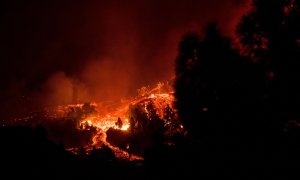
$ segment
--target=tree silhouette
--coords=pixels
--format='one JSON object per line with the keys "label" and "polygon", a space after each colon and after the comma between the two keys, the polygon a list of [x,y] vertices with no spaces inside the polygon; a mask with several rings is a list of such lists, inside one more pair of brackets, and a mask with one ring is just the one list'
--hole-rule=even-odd
{"label": "tree silhouette", "polygon": [[[270,150],[268,141],[272,133],[269,123],[270,118],[265,118],[265,115],[272,111],[268,106],[270,102],[265,101],[266,85],[264,69],[262,65],[251,61],[252,56],[244,56],[237,50],[232,47],[229,39],[221,35],[215,24],[210,24],[205,31],[204,38],[200,40],[196,35],[186,35],[181,43],[179,47],[179,56],[176,62],[175,99],[176,97],[175,106],[178,111],[178,115],[192,138],[194,144],[190,148],[196,149],[197,146],[201,145],[201,149],[197,148],[199,161],[204,161],[204,164],[225,164],[226,168],[230,168],[234,171],[239,171],[241,167],[246,168],[254,166],[261,170],[269,157],[269,155],[265,155]],[[239,159],[243,156],[243,162]]]}
{"label": "tree silhouette", "polygon": [[[178,111],[178,114],[182,121],[184,125],[187,129],[191,129],[193,126],[193,122],[192,120],[195,115],[194,109],[195,105],[194,96],[196,93],[196,87],[197,85],[193,77],[196,77],[195,64],[198,64],[200,44],[200,40],[197,34],[186,34],[182,40],[179,45],[179,55],[176,61],[176,80],[174,85],[175,91],[175,95],[176,99],[175,102],[175,106]],[[197,120],[194,124],[198,125]],[[192,128],[195,129],[196,127]]]}
{"label": "tree silhouette", "polygon": [[240,77],[242,70],[242,58],[236,50],[232,49],[229,39],[225,38],[219,33],[215,24],[211,24],[207,27],[205,36],[203,40],[199,40],[198,36],[194,34],[187,34],[179,46],[179,55],[176,61],[176,68],[175,95],[176,99],[175,106],[181,119],[183,122],[185,128],[190,132],[192,136],[199,136],[203,138],[206,136],[213,137],[220,137],[222,133],[225,133],[225,118],[221,116],[226,112],[234,110],[232,108],[237,105],[239,98],[234,98],[239,95],[238,89],[240,85]]}
{"label": "tree silhouette", "polygon": [[[274,163],[269,165],[277,168],[284,164],[291,169],[299,169],[298,162],[300,159],[298,152],[300,146],[299,141],[299,130],[298,126],[293,128],[289,127],[291,122],[299,123],[300,115],[300,89],[298,84],[300,77],[300,48],[299,44],[300,34],[300,0],[275,0],[271,1],[259,0],[254,0],[254,9],[247,15],[243,18],[238,28],[238,32],[241,38],[242,45],[247,49],[249,57],[262,67],[265,75],[264,79],[266,86],[263,100],[262,98],[264,129],[265,133],[268,138],[265,144],[268,154],[277,154],[270,157]],[[278,158],[284,156],[288,154],[285,160]]]}
{"label": "tree silhouette", "polygon": [[265,98],[264,100],[266,108],[265,116],[270,119],[268,123],[270,128],[278,132],[288,120],[300,118],[299,110],[300,96],[300,88],[298,87],[298,83],[300,76],[300,60],[299,62],[300,54],[299,44],[300,32],[300,27],[299,23],[300,19],[300,2],[296,0],[274,0],[270,1],[258,0],[253,0],[254,9],[242,19],[241,23],[238,27],[238,32],[241,38],[241,42],[246,51],[248,56],[262,67],[265,74],[264,80],[267,84],[265,91]]}

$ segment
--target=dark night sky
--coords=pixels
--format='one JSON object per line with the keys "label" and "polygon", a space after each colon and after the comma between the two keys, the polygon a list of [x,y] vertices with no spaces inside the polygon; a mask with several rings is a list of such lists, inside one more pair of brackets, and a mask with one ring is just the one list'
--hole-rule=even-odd
{"label": "dark night sky", "polygon": [[184,32],[195,31],[200,32],[209,21],[216,21],[219,25],[221,31],[228,36],[233,36],[235,26],[239,19],[250,7],[249,3],[242,0],[184,0],[180,1],[168,0],[146,0],[108,1],[92,0],[88,1],[70,0],[61,1],[49,0],[1,0],[0,5],[0,21],[1,25],[0,42],[1,51],[0,56],[1,71],[0,88],[0,118],[36,107],[70,103],[76,100],[83,101],[115,99],[134,94],[137,88],[143,85],[152,84],[161,80],[167,80],[173,77],[173,66],[177,51],[177,45]]}

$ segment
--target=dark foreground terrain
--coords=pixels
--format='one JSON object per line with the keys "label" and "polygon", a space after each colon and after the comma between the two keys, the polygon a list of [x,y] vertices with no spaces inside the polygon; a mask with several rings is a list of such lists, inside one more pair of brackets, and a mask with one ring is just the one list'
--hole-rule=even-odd
{"label": "dark foreground terrain", "polygon": [[200,143],[191,139],[180,140],[176,146],[169,146],[163,145],[150,149],[146,152],[144,161],[129,161],[119,160],[115,158],[113,153],[109,148],[95,149],[88,155],[83,151],[77,155],[65,150],[63,144],[57,144],[52,142],[47,139],[47,132],[42,126],[34,129],[28,127],[14,126],[0,128],[0,136],[1,148],[0,152],[1,166],[1,179],[25,178],[48,179],[68,179],[72,178],[93,179],[101,179],[105,178],[116,179],[143,179],[182,178],[193,179],[197,177],[206,179],[220,177],[234,179],[284,179],[292,177],[299,177],[299,153],[300,147],[298,142],[300,135],[296,130],[293,134],[292,130],[273,145],[267,146],[263,144],[255,148],[251,148],[241,141],[240,144],[224,145],[213,143]]}

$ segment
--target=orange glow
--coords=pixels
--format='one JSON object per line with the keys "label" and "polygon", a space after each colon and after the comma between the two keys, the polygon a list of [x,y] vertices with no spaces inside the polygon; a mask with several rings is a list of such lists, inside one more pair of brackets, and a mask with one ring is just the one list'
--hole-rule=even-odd
{"label": "orange glow", "polygon": [[[66,146],[68,150],[76,154],[80,151],[80,147],[84,147],[86,153],[90,153],[94,148],[101,149],[104,144],[114,151],[116,157],[121,159],[132,160],[141,160],[144,158],[127,153],[130,151],[130,144],[127,144],[124,149],[111,145],[107,140],[107,131],[110,129],[122,131],[130,137],[132,135],[137,132],[134,126],[132,128],[130,123],[138,123],[138,121],[151,121],[153,117],[157,117],[157,120],[161,120],[167,128],[172,127],[169,131],[164,134],[169,135],[178,132],[184,131],[183,126],[179,123],[177,115],[173,110],[174,94],[172,86],[167,82],[165,83],[159,83],[153,88],[146,86],[137,90],[137,96],[116,101],[103,101],[88,103],[61,105],[50,108],[46,108],[41,112],[33,112],[28,116],[14,120],[14,124],[25,124],[33,127],[43,121],[47,127],[47,122],[54,126],[51,127],[66,128],[71,128],[65,131],[66,135],[74,136],[68,132],[74,132],[74,128],[79,134],[81,133],[86,135],[79,142],[78,147],[75,145]],[[136,112],[131,109],[136,107],[145,115],[145,120],[137,119]],[[176,125],[172,125],[173,120]],[[55,135],[55,131],[51,132]]]}
{"label": "orange glow", "polygon": [[[142,159],[141,157],[130,155],[125,151],[111,145],[106,141],[107,136],[106,133],[110,128],[123,131],[130,131],[130,124],[129,120],[130,116],[129,107],[140,103],[145,105],[144,109],[150,121],[150,112],[148,112],[147,105],[151,102],[155,108],[157,114],[159,118],[164,119],[164,115],[166,106],[172,107],[174,99],[171,87],[166,83],[158,83],[157,86],[151,89],[150,87],[143,87],[138,90],[138,96],[133,98],[123,99],[119,101],[111,101],[86,104],[72,104],[65,106],[57,106],[53,111],[47,110],[47,116],[53,118],[69,118],[76,121],[78,130],[89,130],[93,128],[98,132],[92,137],[91,142],[93,142],[85,147],[88,153],[90,151],[94,148],[92,147],[100,148],[104,144],[110,147],[114,151],[116,156],[120,158],[132,160],[137,159]],[[76,153],[76,148],[70,148],[69,150]]]}

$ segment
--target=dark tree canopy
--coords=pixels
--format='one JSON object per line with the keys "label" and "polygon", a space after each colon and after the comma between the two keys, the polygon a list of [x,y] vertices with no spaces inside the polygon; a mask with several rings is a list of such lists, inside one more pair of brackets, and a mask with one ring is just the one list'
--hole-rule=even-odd
{"label": "dark tree canopy", "polygon": [[298,88],[298,82],[300,75],[300,7],[299,1],[293,0],[253,0],[253,9],[250,13],[243,17],[237,29],[243,49],[242,53],[232,48],[230,40],[221,35],[214,24],[210,24],[206,29],[204,37],[200,38],[197,34],[186,34],[179,45],[179,55],[176,61],[175,106],[184,125],[193,136],[206,136],[211,133],[220,135],[233,128],[246,136],[251,136],[250,129],[254,129],[263,134],[279,133],[286,122],[292,119],[300,119],[300,88]]}
{"label": "dark tree canopy", "polygon": [[[252,60],[260,64],[263,68],[265,72],[265,78],[268,83],[268,88],[266,94],[267,98],[272,104],[274,112],[282,113],[276,115],[273,117],[279,121],[286,121],[300,118],[299,110],[300,94],[300,89],[298,84],[300,75],[300,46],[299,42],[300,36],[300,2],[297,0],[253,0],[254,6],[252,11],[243,18],[238,28],[238,32],[241,38],[241,42],[249,56]],[[280,116],[281,120],[278,119]]]}
{"label": "dark tree canopy", "polygon": [[[176,60],[176,77],[174,85],[175,93],[175,105],[179,116],[185,128],[196,144],[200,142],[201,146],[201,152],[211,159],[218,157],[215,164],[224,163],[234,169],[234,173],[238,173],[239,165],[243,164],[249,171],[253,165],[264,172],[269,171],[273,175],[278,174],[274,170],[279,169],[278,173],[285,173],[288,177],[290,173],[284,169],[283,164],[294,170],[299,169],[298,160],[299,162],[300,136],[299,130],[300,122],[300,90],[299,86],[300,70],[300,0],[253,0],[253,9],[243,17],[237,28],[237,33],[240,38],[241,49],[237,50],[232,47],[230,40],[220,34],[216,25],[211,24],[206,28],[203,38],[195,34],[186,34],[179,45],[179,54]],[[240,157],[244,160],[239,161]]]}
{"label": "dark tree canopy", "polygon": [[209,133],[220,133],[217,129],[223,127],[224,121],[217,118],[217,114],[222,111],[220,102],[224,101],[236,91],[235,87],[239,80],[238,76],[242,62],[242,57],[240,57],[238,51],[231,48],[230,41],[219,33],[215,24],[210,24],[206,30],[205,37],[201,40],[196,34],[187,34],[183,39],[179,46],[179,55],[176,61],[176,72],[177,78],[175,82],[175,94],[176,100],[175,105],[178,110],[178,113],[188,131],[195,136],[202,135]]}
{"label": "dark tree canopy", "polygon": [[[81,107],[71,108],[66,119],[44,123],[36,128],[0,126],[0,159],[3,166],[1,173],[3,177],[27,177],[40,179],[47,176],[57,179],[79,177],[86,179],[186,179],[233,179],[290,179],[295,176],[299,177],[300,163],[300,90],[299,86],[300,78],[300,0],[253,0],[253,9],[243,17],[237,28],[237,34],[240,39],[240,49],[233,48],[230,39],[220,33],[216,24],[209,24],[205,29],[202,37],[195,33],[186,34],[179,45],[175,71],[176,77],[174,84],[175,96],[174,108],[168,104],[163,106],[162,116],[158,108],[155,99],[147,98],[145,89],[139,90],[143,99],[129,107],[129,131],[123,131],[112,128],[107,131],[107,142],[100,148],[85,149],[84,144],[93,144],[80,139],[92,139],[98,133],[96,127],[79,123],[90,114],[96,113],[95,107],[88,103]],[[129,158],[138,155],[145,157],[144,161],[126,161],[116,158],[117,152],[109,145],[116,145],[130,153]],[[55,132],[53,139],[60,139],[65,133],[70,140],[59,144],[54,143],[49,140],[52,134],[48,132]],[[64,148],[82,146],[76,154],[72,154]],[[122,128],[123,122],[119,117],[115,126]],[[43,116],[34,116],[37,122],[42,122]]]}

